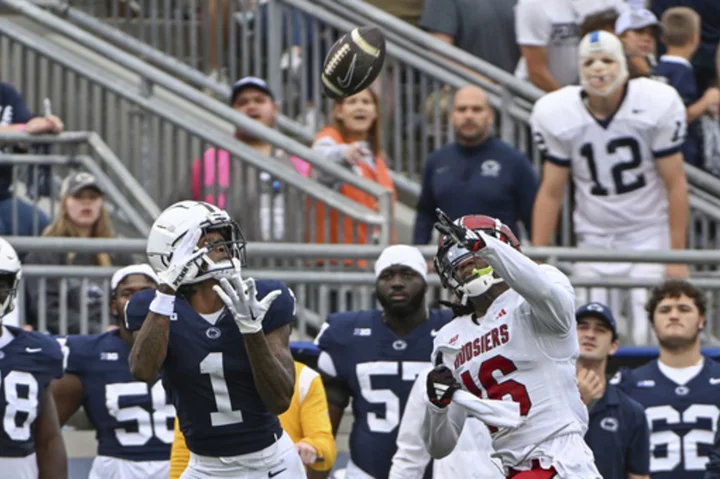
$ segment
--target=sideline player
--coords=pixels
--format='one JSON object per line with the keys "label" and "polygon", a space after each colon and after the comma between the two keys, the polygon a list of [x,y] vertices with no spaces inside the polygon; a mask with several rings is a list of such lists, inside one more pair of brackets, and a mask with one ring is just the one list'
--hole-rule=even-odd
{"label": "sideline player", "polygon": [[435,339],[433,361],[436,366],[428,375],[426,411],[422,437],[433,458],[444,458],[454,449],[467,417],[466,411],[451,399],[455,391],[462,388],[483,399],[508,400],[518,403],[520,415],[526,419],[516,428],[490,428],[493,448],[501,461],[507,476],[518,479],[547,478],[600,479],[593,456],[583,437],[588,424],[588,412],[579,395],[575,365],[579,352],[575,322],[574,292],[568,278],[552,265],[538,265],[520,252],[520,244],[510,229],[496,219],[479,215],[465,216],[453,222],[438,210],[441,222],[436,225],[442,234],[434,263],[443,285],[454,293],[466,309],[439,332]]}
{"label": "sideline player", "polygon": [[417,376],[430,365],[433,337],[450,319],[450,311],[430,310],[426,307],[425,297],[427,290],[427,263],[417,248],[405,245],[394,245],[384,249],[375,265],[376,295],[383,309],[330,314],[316,339],[319,349],[318,368],[324,377],[333,431],[336,435],[343,413],[351,397],[354,420],[350,436],[350,459],[344,476],[348,479],[387,478],[396,449],[398,428],[410,391]]}
{"label": "sideline player", "polygon": [[92,335],[74,335],[57,338],[65,356],[65,376],[53,383],[53,393],[57,407],[60,424],[65,424],[82,405],[90,421],[96,429],[98,448],[88,479],[167,479],[169,472],[170,445],[173,440],[174,407],[167,402],[165,391],[159,378],[152,385],[134,380],[127,363],[132,343],[132,333],[125,328],[124,309],[133,294],[145,290],[155,290],[158,278],[148,264],[135,264],[120,269],[111,277],[111,312],[118,322],[118,328],[105,333]]}
{"label": "sideline player", "polygon": [[579,386],[583,400],[588,407],[590,418],[585,440],[593,451],[597,467],[604,479],[648,479],[650,445],[648,425],[643,407],[614,385],[607,383],[606,374],[608,358],[616,352],[619,346],[615,320],[611,311],[607,306],[599,303],[590,303],[578,308],[576,315],[580,354],[577,364],[577,374]]}
{"label": "sideline player", "polygon": [[611,381],[618,384],[630,396],[644,406],[650,430],[651,453],[650,460],[650,474],[653,479],[702,479],[713,443],[713,438],[720,415],[720,364],[701,353],[700,332],[705,328],[707,303],[704,293],[686,281],[678,280],[668,280],[652,290],[647,306],[647,316],[651,323],[659,344],[659,358],[633,370],[621,369]]}
{"label": "sideline player", "polygon": [[[580,70],[582,86],[569,86],[543,97],[535,104],[531,118],[535,141],[544,158],[542,181],[534,204],[532,242],[536,246],[548,246],[555,229],[565,189],[571,174],[575,192],[573,221],[578,247],[626,250],[648,250],[685,249],[688,218],[688,194],[681,150],[686,133],[686,115],[683,102],[674,88],[647,78],[628,79],[626,60],[621,41],[610,32],[596,31],[585,35],[580,44]],[[577,263],[574,274],[581,276],[622,276],[634,278],[663,278],[663,267],[667,276],[687,277],[687,266],[637,263]],[[636,288],[631,290],[633,329],[628,331],[635,344],[647,344],[648,328],[644,312],[647,290]],[[618,297],[607,298],[605,290],[591,289],[589,300],[607,304],[617,312],[620,307]]]}
{"label": "sideline player", "polygon": [[289,408],[295,383],[295,370],[288,340],[295,315],[295,298],[281,281],[242,279],[241,272],[245,256],[245,240],[239,227],[225,211],[204,202],[184,201],[168,207],[153,223],[147,245],[148,259],[161,281],[157,291],[141,291],[132,297],[126,309],[127,328],[135,332],[130,358],[130,369],[137,380],[152,382],[162,370],[164,384],[172,399],[191,457],[181,479],[201,479],[213,477],[239,477],[254,479],[305,478],[304,466],[289,436],[283,432],[277,416]]}
{"label": "sideline player", "polygon": [[[27,331],[3,324],[0,328],[0,413],[3,419],[3,426],[0,435],[0,476],[16,479],[67,479],[67,456],[53,398],[51,381],[62,376],[62,353],[58,344],[50,337],[40,333]],[[7,241],[0,237],[0,320],[14,309],[18,286],[22,275],[21,264],[15,251]]]}

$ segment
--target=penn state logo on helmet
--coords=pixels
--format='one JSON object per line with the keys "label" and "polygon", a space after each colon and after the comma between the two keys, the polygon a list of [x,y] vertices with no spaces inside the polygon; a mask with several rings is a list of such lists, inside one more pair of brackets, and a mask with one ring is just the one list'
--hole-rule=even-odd
{"label": "penn state logo on helmet", "polygon": [[19,284],[22,276],[21,264],[17,254],[13,247],[4,239],[0,237],[0,319],[15,309],[15,301]]}
{"label": "penn state logo on helmet", "polygon": [[579,47],[579,69],[582,88],[589,94],[600,96],[608,96],[615,92],[626,82],[628,75],[627,61],[622,43],[614,34],[604,31],[594,31],[587,34],[581,41]]}
{"label": "penn state logo on helmet", "polygon": [[[197,201],[181,201],[170,206],[160,214],[153,224],[147,242],[146,251],[149,263],[157,273],[163,271],[168,267],[173,253],[183,237],[187,234],[191,234],[198,229],[202,230],[200,244],[205,243],[209,232],[219,232],[222,236],[222,241],[212,241],[212,249],[221,248],[227,253],[226,257],[218,261],[213,261],[207,252],[198,258],[183,279],[181,284],[193,284],[212,278],[217,279],[240,272],[245,263],[245,251],[246,241],[238,224],[232,220],[226,211],[208,203]],[[202,247],[196,246],[195,252]]]}
{"label": "penn state logo on helmet", "polygon": [[[460,297],[463,304],[470,298],[478,297],[485,293],[495,284],[503,282],[501,278],[497,277],[492,267],[478,264],[467,273],[467,265],[472,262],[479,263],[477,254],[470,251],[447,236],[441,236],[437,253],[434,259],[435,268],[439,275],[443,286],[453,291]],[[454,223],[474,231],[481,231],[502,241],[520,251],[520,243],[509,227],[497,219],[483,215],[468,215],[455,220]]]}

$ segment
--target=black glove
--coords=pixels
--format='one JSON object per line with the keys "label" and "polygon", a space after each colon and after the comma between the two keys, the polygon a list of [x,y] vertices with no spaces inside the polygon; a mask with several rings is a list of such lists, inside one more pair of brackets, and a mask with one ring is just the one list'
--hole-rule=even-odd
{"label": "black glove", "polygon": [[484,248],[486,245],[484,241],[477,232],[454,223],[441,209],[437,208],[436,211],[439,221],[435,224],[435,228],[442,234],[451,238],[456,243],[462,246],[472,252],[476,252]]}
{"label": "black glove", "polygon": [[456,381],[450,369],[443,365],[439,365],[428,373],[426,384],[428,397],[431,403],[438,407],[443,408],[447,407],[450,403],[454,392],[461,388],[460,384]]}

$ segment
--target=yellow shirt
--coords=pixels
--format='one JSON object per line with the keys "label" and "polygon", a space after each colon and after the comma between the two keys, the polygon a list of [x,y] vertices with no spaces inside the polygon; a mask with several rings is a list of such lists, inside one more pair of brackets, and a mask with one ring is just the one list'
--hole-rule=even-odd
{"label": "yellow shirt", "polygon": [[[294,443],[302,441],[312,445],[324,460],[313,464],[311,468],[318,471],[326,471],[331,469],[336,459],[336,447],[330,423],[325,389],[319,374],[312,369],[296,361],[295,366],[295,388],[290,407],[279,418],[282,427]],[[179,428],[179,421],[175,421],[175,434],[171,452],[170,479],[179,479],[187,466],[190,454],[183,435]]]}

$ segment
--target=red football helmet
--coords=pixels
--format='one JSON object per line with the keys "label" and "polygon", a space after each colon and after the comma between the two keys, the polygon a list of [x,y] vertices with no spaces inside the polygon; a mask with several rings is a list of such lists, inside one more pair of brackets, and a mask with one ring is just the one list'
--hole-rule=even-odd
{"label": "red football helmet", "polygon": [[[489,290],[491,286],[503,280],[494,276],[492,267],[483,268],[474,271],[474,275],[468,279],[462,280],[458,274],[459,266],[469,259],[475,257],[475,254],[463,246],[455,242],[450,236],[442,235],[439,242],[437,254],[434,259],[434,265],[440,277],[442,286],[453,290],[462,300],[464,305],[468,298],[480,296]],[[520,243],[509,227],[497,219],[483,215],[468,215],[455,220],[454,224],[476,231],[481,231],[500,240],[514,248],[520,251]]]}

